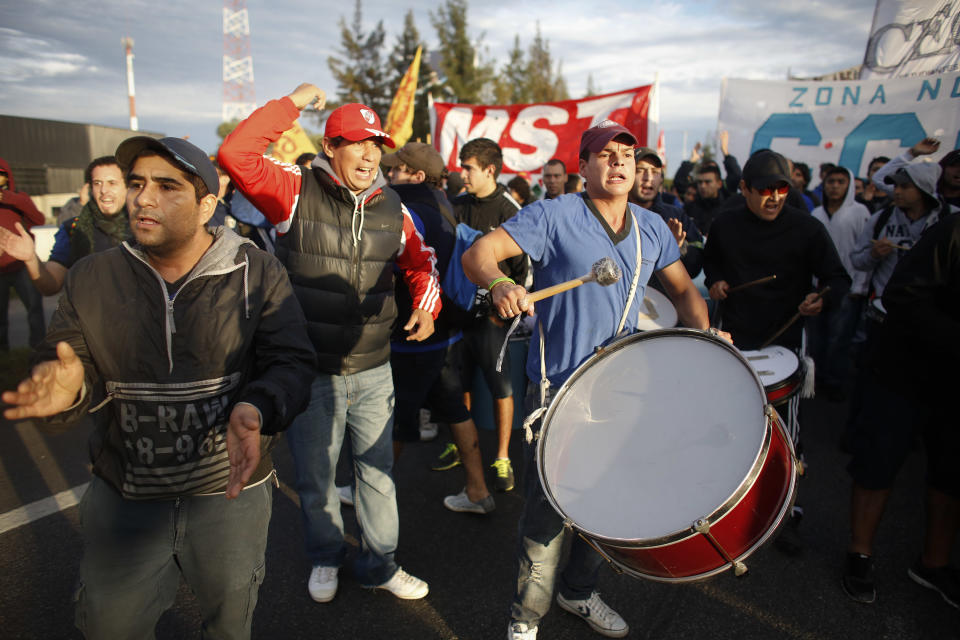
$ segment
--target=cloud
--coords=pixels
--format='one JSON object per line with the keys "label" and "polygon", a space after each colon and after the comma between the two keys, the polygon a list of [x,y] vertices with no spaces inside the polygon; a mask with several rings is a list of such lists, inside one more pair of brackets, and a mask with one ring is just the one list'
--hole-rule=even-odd
{"label": "cloud", "polygon": [[97,68],[84,55],[58,50],[58,43],[29,35],[15,29],[0,27],[0,82],[21,83],[39,78],[44,79],[75,74],[96,72]]}

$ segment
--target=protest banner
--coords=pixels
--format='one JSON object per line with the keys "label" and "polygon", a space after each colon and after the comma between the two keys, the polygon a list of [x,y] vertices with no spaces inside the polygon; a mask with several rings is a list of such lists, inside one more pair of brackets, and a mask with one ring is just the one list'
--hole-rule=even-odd
{"label": "protest banner", "polygon": [[931,158],[935,160],[960,144],[960,73],[879,80],[833,82],[762,81],[735,79],[723,79],[721,89],[719,128],[730,133],[730,152],[743,162],[757,149],[770,148],[792,159],[815,167],[823,162],[831,162],[849,168],[855,175],[864,176],[870,159],[879,155],[894,156],[925,137],[932,136],[942,140],[941,150]]}
{"label": "protest banner", "polygon": [[470,139],[485,137],[496,141],[504,152],[503,173],[536,172],[551,158],[560,158],[571,172],[577,171],[580,135],[584,130],[606,119],[611,119],[624,125],[636,136],[641,145],[648,145],[648,126],[651,103],[655,98],[654,85],[647,85],[617,92],[580,99],[547,103],[494,106],[434,102],[431,111],[431,129],[434,134],[434,145],[439,151],[449,169],[456,170],[459,166],[459,148]]}
{"label": "protest banner", "polygon": [[878,0],[859,79],[874,79],[948,73],[960,71],[960,0]]}

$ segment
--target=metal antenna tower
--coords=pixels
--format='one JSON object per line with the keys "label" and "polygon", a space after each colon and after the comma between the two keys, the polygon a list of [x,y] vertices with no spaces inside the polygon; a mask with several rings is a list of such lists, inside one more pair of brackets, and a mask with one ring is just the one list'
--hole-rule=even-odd
{"label": "metal antenna tower", "polygon": [[254,85],[253,63],[250,51],[250,33],[249,18],[245,0],[224,0],[223,15],[223,88],[222,121],[227,121],[243,119],[256,108]]}

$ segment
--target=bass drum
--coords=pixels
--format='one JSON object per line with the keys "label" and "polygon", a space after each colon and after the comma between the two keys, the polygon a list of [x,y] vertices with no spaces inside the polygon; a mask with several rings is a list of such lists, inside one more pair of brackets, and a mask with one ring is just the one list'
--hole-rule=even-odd
{"label": "bass drum", "polygon": [[752,367],[732,345],[703,331],[671,329],[635,334],[610,344],[581,365],[558,391],[545,416],[537,448],[538,473],[547,498],[558,513],[617,568],[633,576],[667,582],[690,581],[709,577],[733,567],[738,576],[746,571],[744,560],[769,539],[791,510],[796,486],[796,464],[793,446]]}

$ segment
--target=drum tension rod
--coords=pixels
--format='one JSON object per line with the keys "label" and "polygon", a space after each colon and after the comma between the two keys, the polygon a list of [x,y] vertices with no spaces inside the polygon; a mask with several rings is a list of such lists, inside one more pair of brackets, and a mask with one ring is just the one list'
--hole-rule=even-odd
{"label": "drum tension rod", "polygon": [[620,575],[624,574],[624,570],[602,549],[590,538],[582,533],[578,532],[573,529],[572,522],[568,521],[564,522],[564,526],[572,530],[607,562],[616,574]]}
{"label": "drum tension rod", "polygon": [[726,562],[732,566],[734,570],[734,574],[738,577],[745,575],[748,571],[747,566],[742,562],[733,559],[712,535],[710,531],[710,523],[704,519],[699,519],[693,524],[693,529],[705,537]]}

